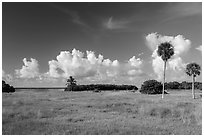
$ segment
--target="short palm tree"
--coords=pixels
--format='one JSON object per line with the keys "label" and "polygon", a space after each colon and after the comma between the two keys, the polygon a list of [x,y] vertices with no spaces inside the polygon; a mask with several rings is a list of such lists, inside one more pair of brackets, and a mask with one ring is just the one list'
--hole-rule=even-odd
{"label": "short palm tree", "polygon": [[164,97],[164,90],[165,76],[166,64],[169,58],[170,59],[174,54],[174,47],[168,42],[163,42],[165,43],[161,43],[158,47],[157,53],[159,57],[160,56],[164,62],[164,66],[163,81],[163,87],[162,96],[162,100]]}
{"label": "short palm tree", "polygon": [[71,75],[67,80],[67,81],[66,85],[69,86],[70,86],[72,92],[74,86],[76,86],[76,81]]}
{"label": "short palm tree", "polygon": [[192,96],[194,100],[195,98],[195,94],[194,87],[195,77],[198,75],[200,75],[201,67],[196,63],[189,63],[188,65],[187,63],[186,70],[186,74],[190,76],[192,76]]}

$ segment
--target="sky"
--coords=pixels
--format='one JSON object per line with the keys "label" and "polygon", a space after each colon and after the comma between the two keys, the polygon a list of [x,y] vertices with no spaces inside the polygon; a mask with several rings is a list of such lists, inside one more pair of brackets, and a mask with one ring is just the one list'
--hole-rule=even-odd
{"label": "sky", "polygon": [[[167,62],[166,81],[191,81],[191,78],[185,74],[185,65],[192,62],[198,63],[202,68],[202,3],[182,2],[184,3],[172,2],[166,3],[134,2],[77,2],[45,2],[28,3],[16,2],[2,2],[2,79],[15,87],[60,87],[65,86],[66,80],[71,75],[76,79],[78,84],[131,84],[140,87],[145,80],[154,79],[162,82],[163,66],[163,61],[156,53],[159,44],[163,42],[169,42],[173,45],[175,53]],[[202,82],[202,74],[195,79]]]}

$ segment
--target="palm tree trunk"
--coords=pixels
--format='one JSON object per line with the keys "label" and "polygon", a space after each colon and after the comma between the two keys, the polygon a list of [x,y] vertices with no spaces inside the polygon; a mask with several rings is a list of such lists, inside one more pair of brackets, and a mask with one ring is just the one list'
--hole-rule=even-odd
{"label": "palm tree trunk", "polygon": [[165,84],[165,75],[166,65],[166,61],[164,61],[164,70],[163,81],[163,85],[162,96],[162,100],[164,98],[164,94]]}
{"label": "palm tree trunk", "polygon": [[71,85],[71,93],[73,90],[73,85],[71,83],[70,87]]}
{"label": "palm tree trunk", "polygon": [[194,100],[195,98],[195,97],[194,84],[195,78],[193,74],[192,76],[192,96]]}

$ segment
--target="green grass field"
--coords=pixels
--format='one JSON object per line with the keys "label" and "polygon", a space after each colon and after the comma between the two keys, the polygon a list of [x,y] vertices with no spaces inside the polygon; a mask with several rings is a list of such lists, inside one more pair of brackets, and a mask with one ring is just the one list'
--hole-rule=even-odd
{"label": "green grass field", "polygon": [[202,134],[202,99],[199,94],[200,91],[196,91],[197,99],[192,99],[190,90],[183,90],[179,91],[167,91],[171,94],[166,95],[162,101],[161,95],[145,95],[138,92],[133,93],[126,91],[102,91],[101,93],[85,92],[74,92],[52,91],[43,91],[39,92],[29,91],[22,91],[11,94],[2,93],[2,134],[56,134],[54,135],[63,134],[93,134],[91,135],[103,134],[107,135],[112,134],[116,135],[121,134],[149,135],[152,134],[195,134],[199,135]]}

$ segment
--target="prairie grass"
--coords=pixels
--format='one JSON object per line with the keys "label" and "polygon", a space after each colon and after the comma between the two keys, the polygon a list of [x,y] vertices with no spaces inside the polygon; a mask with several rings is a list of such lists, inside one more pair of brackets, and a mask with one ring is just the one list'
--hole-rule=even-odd
{"label": "prairie grass", "polygon": [[164,135],[165,134],[195,134],[200,135],[202,132],[202,100],[198,94],[196,99],[191,99],[191,91],[186,90],[174,91],[173,90],[161,100],[161,95],[146,95],[135,92],[120,91],[116,92],[110,91],[103,91],[99,93],[87,92],[44,91],[40,92],[30,91],[21,91],[10,94],[2,94],[2,134],[23,135],[36,134],[34,135],[45,134],[55,135],[66,134],[70,134],[74,135],[79,134],[88,134],[94,135],[103,134],[107,135],[114,134],[114,135],[121,134],[147,135],[158,134]]}

